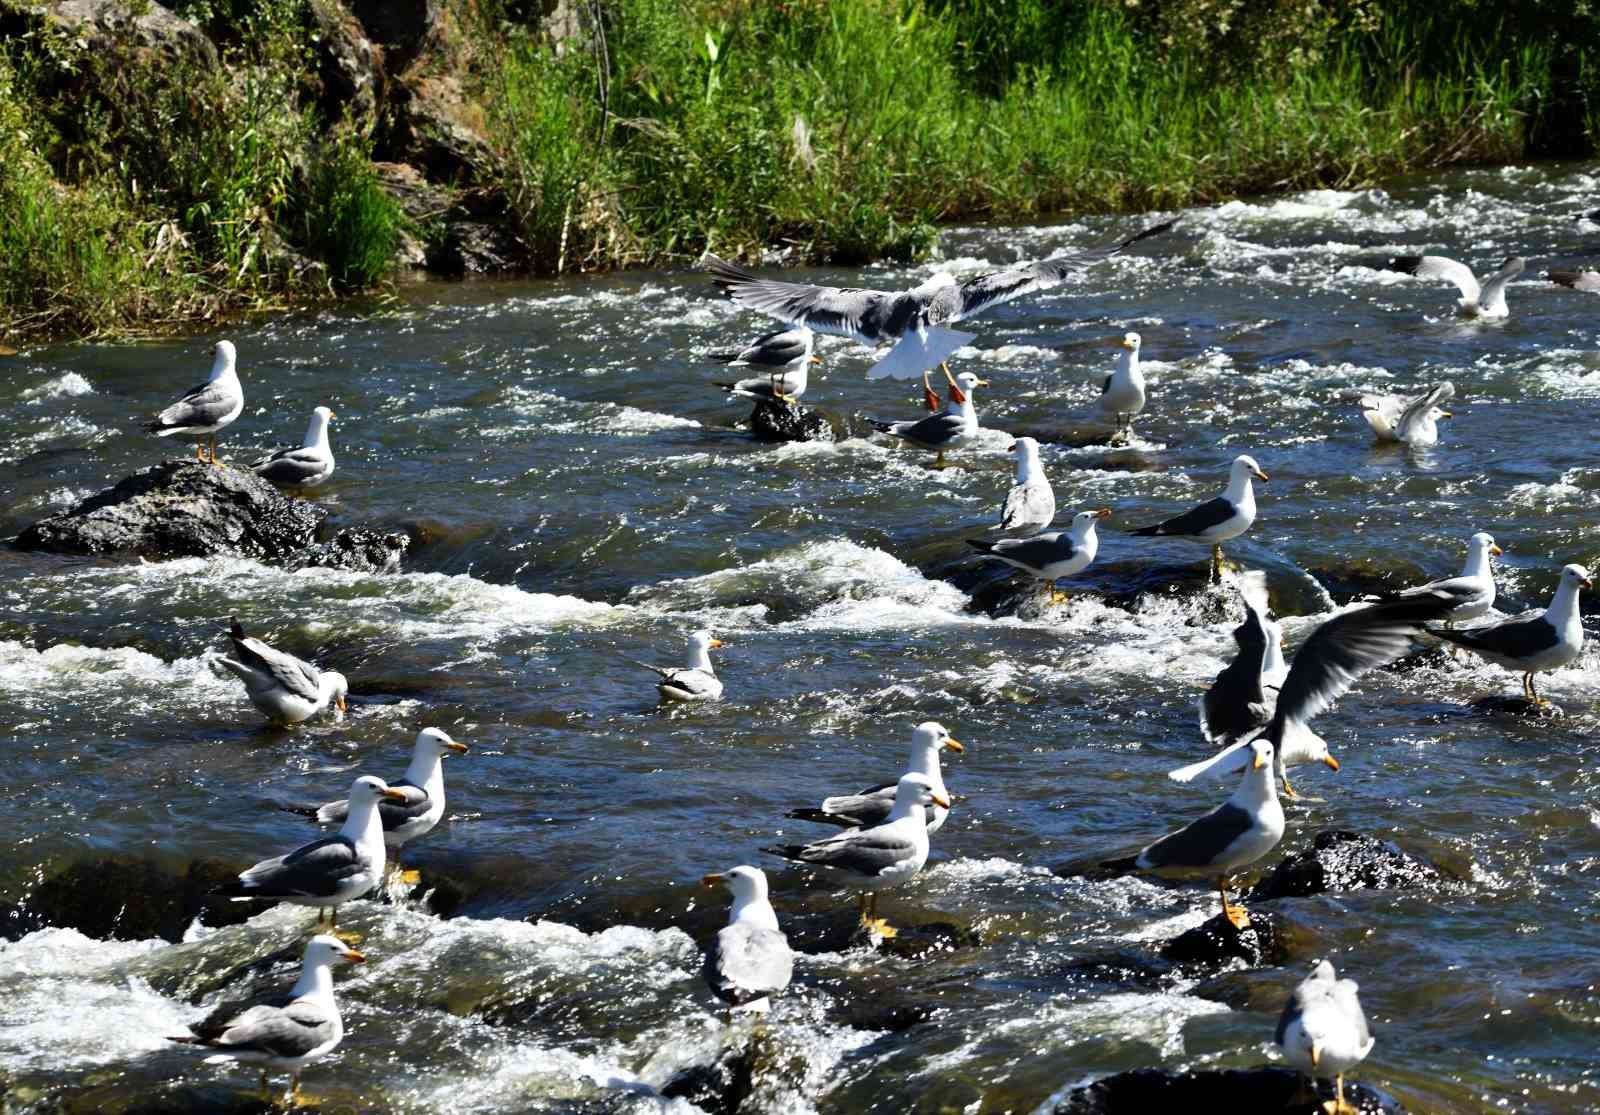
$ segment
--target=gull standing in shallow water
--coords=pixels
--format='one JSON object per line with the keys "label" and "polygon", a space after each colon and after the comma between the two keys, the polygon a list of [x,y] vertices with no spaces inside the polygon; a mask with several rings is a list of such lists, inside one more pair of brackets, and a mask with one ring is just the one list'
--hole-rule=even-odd
{"label": "gull standing in shallow water", "polygon": [[290,853],[260,862],[238,875],[238,882],[221,887],[211,893],[238,901],[251,900],[279,901],[331,911],[331,928],[337,929],[337,907],[364,895],[382,883],[386,867],[385,839],[377,804],[384,799],[404,803],[405,795],[373,776],[361,776],[354,780],[348,797],[349,815],[339,832],[303,846]]}
{"label": "gull standing in shallow water", "polygon": [[[802,808],[790,811],[786,816],[795,819],[831,824],[849,828],[870,827],[884,823],[889,819],[897,794],[898,783],[888,783],[869,788],[857,794],[832,796],[824,799],[819,809]],[[939,755],[942,750],[964,753],[964,746],[940,723],[929,721],[915,726],[906,773],[923,775],[936,795],[949,799],[949,794],[943,780]],[[941,828],[948,814],[948,807],[935,803],[926,808],[926,829],[930,836]]]}
{"label": "gull standing in shallow water", "polygon": [[1132,439],[1134,418],[1144,409],[1146,402],[1146,385],[1140,366],[1141,336],[1135,332],[1127,332],[1119,343],[1123,351],[1118,357],[1116,369],[1103,382],[1099,406],[1114,421],[1115,427],[1112,441]]}
{"label": "gull standing in shallow water", "polygon": [[1510,281],[1525,270],[1526,262],[1522,257],[1506,257],[1498,271],[1481,284],[1469,267],[1455,260],[1440,256],[1406,256],[1392,259],[1387,268],[1422,278],[1440,279],[1452,283],[1461,293],[1458,312],[1462,317],[1490,319],[1506,318],[1509,314],[1504,291]]}
{"label": "gull standing in shallow water", "polygon": [[882,937],[893,937],[896,932],[884,919],[877,918],[877,890],[907,882],[923,868],[929,853],[928,830],[923,809],[930,804],[948,809],[951,801],[933,788],[927,776],[910,772],[900,778],[889,819],[883,824],[867,828],[851,829],[834,836],[807,844],[778,845],[762,850],[811,868],[827,869],[838,881],[860,892],[860,925]]}
{"label": "gull standing in shallow water", "polygon": [[1250,528],[1257,513],[1252,478],[1267,482],[1269,478],[1252,457],[1241,454],[1231,465],[1229,483],[1223,494],[1180,515],[1151,526],[1132,530],[1133,535],[1189,538],[1212,543],[1211,577],[1214,583],[1220,583],[1223,561],[1221,543],[1241,535]]}
{"label": "gull standing in shallow water", "polygon": [[998,530],[1019,534],[1036,534],[1049,526],[1055,515],[1056,503],[1053,490],[1040,464],[1038,443],[1033,437],[1018,437],[1008,449],[1016,455],[1015,483],[1009,491],[1003,504]]}
{"label": "gull standing in shallow water", "polygon": [[1523,695],[1536,706],[1548,706],[1550,702],[1537,694],[1534,683],[1534,673],[1558,669],[1576,661],[1582,653],[1584,636],[1579,607],[1579,590],[1593,587],[1588,572],[1583,565],[1571,564],[1564,567],[1557,590],[1548,607],[1542,611],[1532,611],[1494,623],[1464,630],[1430,629],[1430,633],[1474,652],[1493,663],[1523,674]]}
{"label": "gull standing in shallow water", "polygon": [[279,450],[253,464],[252,469],[257,475],[279,486],[290,488],[311,488],[320,485],[332,475],[336,467],[328,437],[328,425],[335,416],[327,406],[318,406],[313,410],[302,446]]}
{"label": "gull standing in shallow water", "polygon": [[237,619],[231,618],[230,636],[236,658],[221,658],[221,663],[243,681],[252,702],[273,721],[285,724],[300,723],[333,704],[340,716],[347,710],[348,681],[337,671],[321,670],[256,638],[248,637]]}
{"label": "gull standing in shallow water", "polygon": [[1075,575],[1088,567],[1096,557],[1098,546],[1097,523],[1112,514],[1108,508],[1076,513],[1068,530],[1039,534],[1030,538],[992,541],[967,539],[967,544],[988,556],[996,558],[1031,575],[1044,586],[1052,604],[1068,598],[1054,586],[1058,578]]}
{"label": "gull standing in shallow water", "polygon": [[291,1075],[290,1096],[297,1107],[300,1102],[300,1074],[305,1066],[329,1054],[343,1041],[344,1027],[333,991],[331,968],[339,962],[365,962],[365,957],[331,935],[316,935],[306,945],[300,978],[287,993],[259,998],[249,1002],[223,1004],[200,1022],[190,1026],[191,1034],[167,1040],[203,1047],[212,1053],[204,1061],[209,1064],[236,1062],[260,1065],[262,1095],[269,1098],[267,1071],[288,1071]]}
{"label": "gull standing in shallow water", "polygon": [[[988,382],[969,372],[964,372],[951,383],[951,399],[941,411],[920,420],[908,421],[886,421],[868,418],[868,422],[876,430],[937,454],[934,468],[945,468],[945,452],[958,448],[977,435],[979,427],[972,395],[977,387],[988,387]],[[927,389],[931,400],[936,400],[937,396]]]}
{"label": "gull standing in shallow water", "polygon": [[1444,381],[1415,400],[1392,395],[1365,395],[1358,401],[1362,414],[1380,443],[1400,443],[1421,447],[1430,447],[1438,443],[1437,419],[1454,417],[1452,413],[1438,405],[1454,397],[1455,389],[1451,381]]}
{"label": "gull standing in shallow water", "polygon": [[809,366],[823,362],[813,352],[815,334],[811,329],[803,327],[769,332],[758,337],[749,345],[737,353],[713,354],[711,358],[729,367],[748,367],[760,370],[764,374],[732,382],[713,380],[713,385],[721,388],[731,396],[794,402],[807,390]]}
{"label": "gull standing in shallow water", "polygon": [[1449,592],[1420,588],[1403,597],[1349,610],[1321,624],[1301,645],[1279,691],[1271,720],[1257,737],[1236,743],[1209,759],[1168,773],[1173,781],[1188,782],[1202,776],[1226,774],[1240,769],[1251,758],[1246,746],[1261,740],[1273,744],[1276,773],[1290,799],[1299,796],[1288,783],[1287,767],[1318,761],[1337,773],[1340,767],[1324,740],[1310,729],[1309,723],[1347,691],[1361,675],[1408,652],[1415,636],[1450,612],[1458,600]]}
{"label": "gull standing in shallow water", "polygon": [[159,413],[145,428],[161,437],[183,434],[197,436],[196,461],[208,460],[200,452],[206,436],[210,436],[210,464],[221,465],[216,453],[215,434],[233,422],[242,411],[244,403],[242,388],[236,372],[236,353],[232,342],[225,340],[216,343],[212,369],[208,381],[191,389],[180,400]]}
{"label": "gull standing in shallow water", "polygon": [[1095,262],[1114,256],[1139,241],[1166,231],[1176,223],[1176,217],[1113,243],[960,281],[943,271],[909,291],[895,292],[824,286],[767,279],[708,253],[704,260],[719,289],[737,304],[793,325],[806,325],[817,332],[849,337],[868,345],[894,344],[894,348],[875,365],[868,378],[914,378],[940,365],[954,350],[975,336],[945,328],[1013,299],[1060,285],[1067,276]]}
{"label": "gull standing in shallow water", "polygon": [[1329,1115],[1358,1115],[1359,1107],[1345,1102],[1342,1077],[1365,1059],[1375,1044],[1358,998],[1358,985],[1354,980],[1339,980],[1331,963],[1324,958],[1314,966],[1310,975],[1295,988],[1280,1017],[1274,1038],[1287,1060],[1313,1081],[1332,1075],[1336,1083],[1335,1099],[1323,1105]]}
{"label": "gull standing in shallow water", "polygon": [[742,865],[725,872],[706,875],[702,881],[708,886],[724,885],[734,897],[727,925],[718,932],[705,949],[702,977],[714,994],[728,1004],[730,1016],[735,1011],[766,1013],[770,1008],[770,997],[786,989],[793,976],[793,955],[768,898],[768,882],[764,872],[752,866]]}
{"label": "gull standing in shallow water", "polygon": [[[469,748],[438,728],[424,728],[415,738],[412,757],[403,777],[388,783],[389,790],[401,795],[401,800],[393,800],[386,796],[378,802],[378,812],[382,825],[385,846],[395,852],[394,868],[399,868],[398,853],[405,844],[431,831],[443,816],[445,808],[445,792],[442,759],[449,754],[466,754]],[[348,798],[311,808],[287,807],[290,811],[311,816],[320,824],[345,824],[350,814]],[[416,872],[401,872],[403,883],[414,884],[419,881]]]}
{"label": "gull standing in shallow water", "polygon": [[654,666],[636,659],[624,657],[625,661],[657,674],[661,680],[656,687],[663,700],[684,702],[721,699],[724,684],[716,677],[709,653],[711,649],[721,648],[723,643],[702,629],[689,635],[686,666],[674,668]]}
{"label": "gull standing in shallow water", "polygon": [[1491,558],[1504,552],[1491,535],[1485,532],[1479,532],[1470,537],[1466,561],[1460,576],[1433,581],[1419,586],[1380,596],[1381,600],[1395,600],[1442,593],[1456,601],[1449,612],[1439,618],[1449,626],[1486,615],[1492,608],[1496,595]]}

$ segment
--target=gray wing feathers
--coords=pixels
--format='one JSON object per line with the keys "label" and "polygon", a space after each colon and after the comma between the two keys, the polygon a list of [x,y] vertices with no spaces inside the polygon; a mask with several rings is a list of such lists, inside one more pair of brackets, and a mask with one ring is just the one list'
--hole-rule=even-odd
{"label": "gray wing feathers", "polygon": [[1553,282],[1576,290],[1590,292],[1600,292],[1600,272],[1592,271],[1569,271],[1555,270],[1547,272],[1547,278]]}
{"label": "gray wing feathers", "polygon": [[873,422],[878,430],[924,446],[937,447],[961,437],[967,429],[964,417],[959,414],[939,413],[914,422],[905,421],[895,422]]}
{"label": "gray wing feathers", "polygon": [[852,337],[865,343],[873,343],[886,338],[877,327],[885,317],[892,316],[890,307],[900,296],[888,292],[820,286],[764,279],[754,273],[707,253],[705,267],[716,277],[717,285],[737,304],[794,325],[807,325],[816,332]]}
{"label": "gray wing feathers", "polygon": [[707,983],[719,997],[735,1006],[768,996],[787,987],[793,975],[793,955],[786,938],[781,932],[735,924],[719,930],[706,955],[704,973]]}
{"label": "gray wing feathers", "polygon": [[[320,695],[320,673],[316,668],[293,656],[275,649],[256,638],[231,636],[235,650],[246,668],[262,674],[286,690],[309,701],[316,701]],[[222,661],[250,685],[250,678],[227,659]]]}
{"label": "gray wing feathers", "polygon": [[252,470],[258,475],[267,480],[280,483],[296,483],[319,476],[326,469],[326,459],[314,450],[303,448],[292,448],[278,451],[252,465]]}
{"label": "gray wing feathers", "polygon": [[1454,397],[1455,391],[1453,383],[1447,380],[1442,382],[1428,392],[1411,402],[1400,416],[1397,427],[1403,440],[1408,433],[1411,425],[1427,413],[1430,409],[1443,403]]}
{"label": "gray wing feathers", "polygon": [[1054,516],[1055,502],[1052,489],[1046,484],[1030,483],[1014,485],[1008,493],[1002,511],[1000,528],[1004,530],[1018,529],[1023,526],[1031,526],[1036,530],[1048,525]]}
{"label": "gray wing feathers", "polygon": [[874,878],[884,870],[915,855],[915,847],[910,840],[877,831],[854,830],[829,839],[804,846],[796,858],[805,863],[843,870]]}
{"label": "gray wing feathers", "polygon": [[362,869],[364,865],[353,842],[340,835],[334,835],[305,846],[285,856],[263,861],[241,873],[240,881],[252,891],[259,894],[325,897],[336,892],[339,884],[344,878]]}
{"label": "gray wing feathers", "polygon": [[1219,858],[1228,847],[1252,828],[1254,823],[1250,813],[1230,802],[1226,803],[1185,827],[1154,842],[1141,852],[1138,861],[1140,866],[1151,868],[1172,867],[1204,868]]}
{"label": "gray wing feathers", "polygon": [[264,1005],[250,1008],[231,1021],[227,1029],[208,1043],[219,1047],[256,1050],[279,1057],[290,1058],[302,1056],[333,1039],[335,1028],[333,1018],[316,1005],[303,999],[282,1008]]}
{"label": "gray wing feathers", "polygon": [[218,384],[208,382],[192,389],[179,400],[159,413],[149,427],[157,431],[182,429],[197,426],[209,426],[215,424],[232,411],[238,401]]}
{"label": "gray wing feathers", "polygon": [[1450,258],[1435,256],[1424,256],[1416,259],[1412,268],[1401,268],[1421,278],[1434,278],[1450,282],[1458,288],[1465,300],[1479,302],[1482,292],[1479,282],[1469,267]]}
{"label": "gray wing feathers", "polygon": [[1082,250],[1047,260],[974,278],[960,285],[961,306],[958,314],[952,320],[958,321],[975,316],[989,308],[1036,291],[1057,286],[1069,275],[1089,265],[1117,254],[1139,241],[1166,231],[1177,222],[1176,218],[1151,227],[1121,241]]}
{"label": "gray wing feathers", "polygon": [[1035,569],[1041,569],[1050,564],[1070,560],[1078,549],[1070,534],[1061,532],[1057,534],[1022,540],[1002,540],[995,543],[991,553],[995,556],[1020,563]]}

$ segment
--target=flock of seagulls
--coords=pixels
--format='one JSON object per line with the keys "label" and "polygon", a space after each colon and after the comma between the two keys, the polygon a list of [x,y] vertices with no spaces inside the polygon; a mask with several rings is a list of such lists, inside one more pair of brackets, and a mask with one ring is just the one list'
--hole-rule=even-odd
{"label": "flock of seagulls", "polygon": [[[1199,735],[1219,752],[1168,774],[1178,784],[1238,774],[1237,786],[1223,803],[1114,864],[1157,875],[1214,882],[1226,921],[1245,929],[1249,911],[1229,899],[1230,881],[1279,845],[1288,823],[1280,796],[1296,799],[1288,768],[1314,763],[1341,768],[1311,724],[1366,672],[1399,658],[1425,633],[1523,674],[1524,696],[1539,706],[1534,674],[1570,664],[1583,649],[1577,594],[1591,583],[1583,566],[1568,565],[1548,609],[1475,627],[1455,626],[1487,615],[1496,597],[1490,558],[1503,552],[1489,534],[1474,534],[1462,574],[1363,602],[1320,624],[1289,661],[1259,573],[1237,578],[1246,618],[1233,633],[1238,653],[1198,701]],[[286,808],[338,831],[251,866],[216,894],[230,900],[282,902],[318,909],[318,931],[306,944],[301,977],[286,996],[220,1008],[176,1041],[210,1051],[209,1060],[251,1063],[289,1074],[297,1097],[301,1069],[336,1048],[344,1036],[330,975],[334,965],[365,959],[337,929],[338,908],[393,882],[418,881],[397,867],[402,846],[434,829],[445,812],[443,758],[468,751],[440,728],[422,729],[403,777],[391,782],[363,773],[340,801]],[[947,360],[974,336],[951,328],[1003,302],[1058,285],[1069,273],[1171,228],[1171,220],[1109,245],[962,281],[944,272],[903,293],[771,281],[709,255],[706,264],[725,295],[785,325],[716,360],[754,375],[716,384],[732,396],[792,404],[806,393],[818,332],[891,347],[869,372],[871,378],[922,378],[929,415],[914,420],[871,423],[875,429],[936,455],[936,465],[979,433],[974,393],[988,383],[971,373],[951,374]],[[829,837],[761,849],[858,895],[858,925],[873,940],[898,932],[878,911],[878,893],[915,879],[953,808],[939,756],[965,749],[941,723],[916,725],[907,762],[897,778],[789,811],[788,818],[838,828]],[[1082,573],[1094,560],[1109,508],[1076,510],[1065,530],[1050,531],[1058,507],[1033,437],[1013,442],[1017,470],[994,527],[1008,537],[968,541],[975,550],[1026,573],[1059,602],[1058,580]],[[706,946],[703,973],[707,988],[733,1012],[764,1012],[792,981],[795,962],[759,867],[739,865],[703,878],[731,895],[727,923]],[[1294,990],[1275,1035],[1286,1059],[1310,1077],[1335,1080],[1333,1111],[1346,1112],[1342,1079],[1374,1046],[1354,985],[1323,959]],[[295,725],[323,712],[344,713],[348,681],[247,635],[235,618],[223,666],[243,681],[250,700],[273,722]],[[1222,494],[1131,535],[1184,539],[1211,546],[1211,579],[1224,579],[1223,544],[1248,532],[1257,516],[1254,484],[1269,477],[1251,455],[1235,456]],[[195,436],[196,460],[220,466],[215,438],[244,408],[233,344],[218,342],[211,378],[158,415],[148,428],[160,436]],[[1455,386],[1445,381],[1417,398],[1362,397],[1362,413],[1379,439],[1431,446]],[[275,452],[252,467],[262,478],[291,489],[312,489],[333,474],[328,407],[315,407],[302,447]],[[1514,257],[1482,284],[1462,265],[1441,256],[1395,259],[1395,268],[1456,283],[1464,314],[1505,317],[1505,287],[1526,265]],[[680,667],[625,660],[653,674],[664,702],[716,701],[724,695],[710,655],[723,644],[708,631],[695,631]],[[1139,334],[1129,332],[1101,388],[1099,404],[1117,439],[1128,439],[1147,401]],[[946,376],[948,401],[931,386],[936,367]]]}

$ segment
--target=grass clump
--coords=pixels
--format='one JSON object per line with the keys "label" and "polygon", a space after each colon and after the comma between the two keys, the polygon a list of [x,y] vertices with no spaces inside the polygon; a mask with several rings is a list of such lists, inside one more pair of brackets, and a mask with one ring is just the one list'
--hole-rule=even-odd
{"label": "grass clump", "polygon": [[304,241],[308,249],[326,264],[331,281],[340,289],[358,289],[376,285],[392,268],[405,220],[399,206],[382,187],[368,155],[367,145],[345,132],[324,144],[315,157],[303,212]]}

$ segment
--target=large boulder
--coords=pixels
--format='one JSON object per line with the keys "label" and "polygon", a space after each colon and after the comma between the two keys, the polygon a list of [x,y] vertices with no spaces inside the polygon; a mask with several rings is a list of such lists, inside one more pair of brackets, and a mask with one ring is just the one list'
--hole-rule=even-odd
{"label": "large boulder", "polygon": [[312,0],[308,10],[315,30],[314,45],[320,106],[325,120],[331,123],[346,115],[363,131],[373,126],[385,94],[384,58],[382,50],[369,38],[363,25],[336,0]]}
{"label": "large boulder", "polygon": [[1407,853],[1392,843],[1347,830],[1324,830],[1316,835],[1311,849],[1287,856],[1247,894],[1251,903],[1286,897],[1301,897],[1330,892],[1338,893],[1366,889],[1437,890],[1447,881],[1438,868]]}
{"label": "large boulder", "polygon": [[210,891],[234,879],[241,866],[212,859],[196,859],[180,872],[167,865],[129,856],[115,856],[79,862],[46,877],[21,902],[0,907],[0,938],[15,939],[44,926],[70,928],[97,939],[145,940],[159,937],[177,943],[191,922],[204,911],[206,924],[214,926],[242,923],[258,908],[243,904],[219,905],[206,901]]}
{"label": "large boulder", "polygon": [[1240,964],[1253,968],[1264,963],[1280,963],[1286,958],[1287,950],[1276,914],[1253,909],[1247,928],[1240,929],[1219,913],[1168,942],[1161,949],[1162,959],[1186,969],[1212,969]]}
{"label": "large boulder", "polygon": [[[1322,1103],[1333,1098],[1332,1083],[1319,1081],[1316,1098],[1304,1089],[1306,1079],[1292,1069],[1273,1067],[1251,1069],[1206,1070],[1176,1073],[1155,1069],[1143,1069],[1116,1074],[1076,1088],[1049,1105],[1039,1109],[1040,1115],[1147,1115],[1154,1112],[1236,1112],[1254,1115],[1325,1115]],[[1397,1115],[1405,1110],[1393,1097],[1355,1081],[1346,1080],[1344,1088],[1346,1101],[1368,1115]]]}
{"label": "large boulder", "polygon": [[822,413],[804,407],[760,398],[755,404],[749,419],[749,427],[754,438],[766,442],[819,441],[835,441],[836,437],[834,427]]}
{"label": "large boulder", "polygon": [[36,17],[43,17],[48,26],[75,39],[79,46],[98,56],[126,47],[157,55],[171,62],[190,61],[214,68],[219,63],[215,46],[199,27],[152,0],[24,0],[15,7]]}

